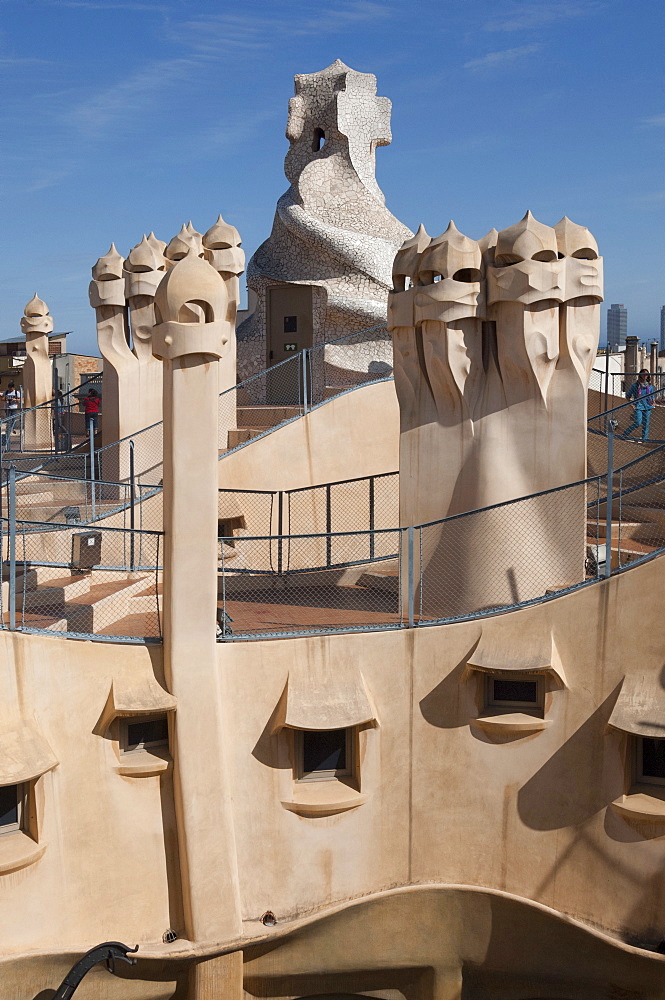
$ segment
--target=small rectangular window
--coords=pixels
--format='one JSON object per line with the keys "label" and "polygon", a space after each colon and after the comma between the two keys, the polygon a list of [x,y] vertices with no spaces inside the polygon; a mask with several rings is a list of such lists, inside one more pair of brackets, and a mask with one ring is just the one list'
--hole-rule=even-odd
{"label": "small rectangular window", "polygon": [[321,780],[352,774],[353,756],[353,729],[338,729],[327,731],[299,731],[295,732],[296,748],[296,775],[299,780]]}
{"label": "small rectangular window", "polygon": [[284,333],[297,333],[297,316],[284,316]]}
{"label": "small rectangular window", "polygon": [[665,739],[645,737],[637,737],[637,744],[636,777],[639,782],[645,782],[653,784],[665,785]]}
{"label": "small rectangular window", "polygon": [[168,745],[168,722],[166,716],[138,718],[124,720],[122,747],[123,751],[128,752]]}
{"label": "small rectangular window", "polygon": [[539,678],[517,677],[513,678],[488,676],[487,681],[487,702],[489,707],[517,707],[542,708],[542,682]]}
{"label": "small rectangular window", "polygon": [[16,832],[21,829],[24,797],[24,786],[20,785],[0,786],[0,835]]}

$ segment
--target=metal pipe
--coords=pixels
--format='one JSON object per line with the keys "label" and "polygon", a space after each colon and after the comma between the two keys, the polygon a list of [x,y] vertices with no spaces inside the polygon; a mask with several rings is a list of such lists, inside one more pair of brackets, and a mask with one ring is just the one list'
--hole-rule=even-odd
{"label": "metal pipe", "polygon": [[327,567],[331,567],[332,557],[332,539],[331,535],[332,529],[331,492],[331,488],[329,484],[326,488],[326,563]]}
{"label": "metal pipe", "polygon": [[605,578],[609,577],[611,573],[612,525],[613,516],[612,513],[613,501],[612,497],[613,491],[613,476],[614,472],[613,467],[614,436],[618,423],[616,419],[610,418],[608,421],[608,431],[607,438],[608,446],[607,469],[606,512],[605,539],[606,554],[605,555]]}
{"label": "metal pipe", "polygon": [[135,502],[136,498],[135,483],[135,468],[134,441],[130,441],[129,448],[130,497],[130,568],[133,573],[135,570],[135,538],[134,534],[135,528]]}
{"label": "metal pipe", "polygon": [[95,491],[95,453],[94,440],[93,421],[91,417],[88,422],[90,457],[91,498],[91,511],[92,519],[94,520],[96,516],[96,510],[95,506],[96,502]]}
{"label": "metal pipe", "polygon": [[414,625],[414,527],[411,526],[407,528],[407,575],[408,597],[408,627],[413,629]]}
{"label": "metal pipe", "polygon": [[369,519],[370,541],[370,559],[373,559],[375,555],[375,539],[374,535],[375,523],[375,486],[374,477],[370,477],[369,482]]}
{"label": "metal pipe", "polygon": [[308,399],[308,381],[307,374],[308,350],[306,347],[302,352],[302,373],[303,395],[303,414],[307,414],[309,402]]}
{"label": "metal pipe", "polygon": [[[9,527],[9,629],[16,630],[16,469],[15,465],[11,464],[8,471],[8,497],[9,509],[8,513]],[[23,569],[25,577],[26,569],[25,562]]]}
{"label": "metal pipe", "polygon": [[606,349],[605,384],[604,406],[604,410],[606,413],[608,409],[609,381],[610,357],[610,351],[609,340],[608,340]]}
{"label": "metal pipe", "polygon": [[278,570],[277,568],[278,575],[282,575],[283,569],[283,540],[282,536],[283,532],[283,502],[284,492],[279,490],[278,497]]}

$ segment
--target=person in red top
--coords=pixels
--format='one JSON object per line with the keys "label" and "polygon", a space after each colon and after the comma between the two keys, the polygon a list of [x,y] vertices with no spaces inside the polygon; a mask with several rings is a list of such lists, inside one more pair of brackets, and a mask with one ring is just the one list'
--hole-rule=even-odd
{"label": "person in red top", "polygon": [[100,400],[98,392],[92,387],[88,394],[84,399],[83,403],[88,435],[97,431],[98,423],[98,418],[100,407]]}

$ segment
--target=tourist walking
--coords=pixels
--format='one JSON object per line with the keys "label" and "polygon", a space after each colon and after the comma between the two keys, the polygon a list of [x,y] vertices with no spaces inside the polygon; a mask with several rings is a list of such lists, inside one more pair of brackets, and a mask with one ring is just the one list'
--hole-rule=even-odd
{"label": "tourist walking", "polygon": [[653,398],[654,389],[651,383],[651,377],[647,369],[642,369],[639,373],[637,380],[632,384],[626,393],[627,398],[635,401],[633,422],[624,432],[622,436],[626,437],[639,427],[643,428],[641,441],[646,442],[649,436],[649,428],[652,409],[654,405]]}
{"label": "tourist walking", "polygon": [[15,384],[12,380],[8,385],[7,391],[3,394],[6,416],[15,416],[18,412],[20,404],[20,392],[15,388]]}

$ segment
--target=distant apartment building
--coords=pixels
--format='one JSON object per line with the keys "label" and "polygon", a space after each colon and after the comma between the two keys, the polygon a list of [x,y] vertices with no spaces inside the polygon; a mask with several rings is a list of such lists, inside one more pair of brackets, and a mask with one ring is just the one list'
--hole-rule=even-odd
{"label": "distant apartment building", "polygon": [[607,314],[607,341],[610,349],[615,350],[621,347],[625,347],[627,331],[627,308],[622,304],[612,304],[609,308]]}

